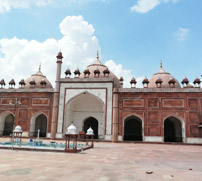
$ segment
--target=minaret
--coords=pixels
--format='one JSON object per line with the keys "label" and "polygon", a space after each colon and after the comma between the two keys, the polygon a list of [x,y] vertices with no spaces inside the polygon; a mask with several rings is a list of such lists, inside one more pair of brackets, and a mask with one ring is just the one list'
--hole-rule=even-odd
{"label": "minaret", "polygon": [[56,61],[57,65],[56,79],[55,84],[55,92],[59,92],[59,81],[61,76],[61,72],[62,62],[63,57],[61,52],[60,51],[56,57],[57,57],[57,63]]}
{"label": "minaret", "polygon": [[53,106],[52,116],[51,129],[51,139],[55,139],[57,126],[58,111],[59,107],[59,82],[61,77],[61,73],[62,61],[63,57],[61,52],[59,52],[57,56],[56,55],[57,59],[57,62],[56,60],[57,66],[56,76],[55,87],[54,95]]}

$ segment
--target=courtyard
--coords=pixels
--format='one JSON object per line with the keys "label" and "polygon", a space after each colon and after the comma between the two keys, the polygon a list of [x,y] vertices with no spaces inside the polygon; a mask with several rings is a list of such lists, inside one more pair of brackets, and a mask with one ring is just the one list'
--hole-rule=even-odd
{"label": "courtyard", "polygon": [[[21,181],[34,180],[45,180],[52,181],[56,180],[75,181],[84,180],[89,181],[93,180],[100,181],[130,181],[171,180],[179,181],[178,180],[188,181],[191,180],[202,180],[202,146],[169,144],[157,144],[135,143],[121,143],[97,142],[96,141],[94,149],[90,149],[80,153],[75,154],[51,152],[43,152],[7,150],[1,149],[0,152],[0,181],[21,180]],[[6,140],[1,137],[0,141]]]}

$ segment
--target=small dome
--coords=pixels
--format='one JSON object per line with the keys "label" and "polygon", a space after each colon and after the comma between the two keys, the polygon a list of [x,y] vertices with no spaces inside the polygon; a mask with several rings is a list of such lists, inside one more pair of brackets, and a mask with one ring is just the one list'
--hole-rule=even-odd
{"label": "small dome", "polygon": [[[45,88],[43,87],[48,88],[53,88],[51,84],[47,78],[46,79],[46,75],[45,77],[40,70],[39,68],[39,71],[34,74],[25,81],[25,87],[28,88],[34,88],[32,87],[37,88]],[[46,85],[44,86],[45,85],[40,83],[42,82],[46,82]]]}
{"label": "small dome", "polygon": [[125,81],[124,80],[122,76],[121,76],[119,80],[121,82]]}
{"label": "small dome", "polygon": [[107,68],[103,71],[104,75],[108,74],[109,76],[110,72],[108,68]]}
{"label": "small dome", "polygon": [[159,83],[160,84],[164,83],[163,82],[161,78],[159,76],[158,78],[155,82],[157,85]]}
{"label": "small dome", "polygon": [[100,69],[99,71],[98,67],[94,70],[94,74],[98,74],[99,76],[100,73]]}
{"label": "small dome", "polygon": [[148,84],[149,82],[148,78],[146,76],[142,82],[144,84]]}
{"label": "small dome", "polygon": [[[89,65],[88,67],[90,74],[89,73],[89,78],[95,78],[95,76],[94,71],[98,69],[100,71],[99,78],[106,78],[106,74],[105,76],[103,71],[107,70],[110,72],[109,76],[107,77],[112,78],[113,78],[114,82],[114,87],[120,87],[120,83],[118,78],[109,70],[108,69],[108,67],[101,63],[100,59],[99,61],[99,56],[97,56],[97,57],[93,64]],[[87,77],[85,76],[83,72],[80,77],[83,78]]]}
{"label": "small dome", "polygon": [[5,86],[6,85],[4,80],[3,78],[0,82],[0,85],[4,85]]}
{"label": "small dome", "polygon": [[77,134],[77,130],[73,123],[68,127],[67,126],[66,134]]}
{"label": "small dome", "polygon": [[86,75],[90,75],[90,72],[88,68],[86,69],[82,72]]}
{"label": "small dome", "polygon": [[130,84],[134,83],[135,85],[137,82],[135,78],[136,77],[132,77],[131,82],[130,80]]}
{"label": "small dome", "polygon": [[178,79],[176,79],[162,68],[162,64],[161,63],[160,70],[158,72],[153,75],[149,81],[148,87],[151,88],[156,88],[156,81],[160,78],[162,82],[161,85],[162,88],[167,88],[171,87],[169,85],[169,81],[170,79],[174,79],[176,81],[175,86],[175,88],[181,88],[180,83],[176,80]]}
{"label": "small dome", "polygon": [[193,83],[196,84],[200,84],[201,82],[201,80],[197,77],[194,81]]}
{"label": "small dome", "polygon": [[80,75],[81,74],[79,69],[77,68],[74,72],[75,75]]}
{"label": "small dome", "polygon": [[65,71],[65,75],[68,76],[66,75],[71,75],[71,72],[69,68]]}
{"label": "small dome", "polygon": [[47,84],[46,80],[44,79],[42,79],[40,83],[42,86],[46,86]]}
{"label": "small dome", "polygon": [[29,82],[31,86],[37,85],[36,84],[36,83],[34,79],[34,78]]}
{"label": "small dome", "polygon": [[186,76],[182,81],[181,83],[184,84],[188,84],[189,82],[189,81]]}
{"label": "small dome", "polygon": [[9,83],[9,85],[15,85],[15,82],[13,78]]}
{"label": "small dome", "polygon": [[21,126],[17,125],[14,130],[15,133],[19,133],[23,131],[22,130]]}
{"label": "small dome", "polygon": [[94,135],[94,132],[92,128],[90,127],[87,131],[86,135]]}
{"label": "small dome", "polygon": [[63,59],[62,52],[59,52],[57,56],[56,55],[57,59],[61,59],[59,60]]}
{"label": "small dome", "polygon": [[23,78],[19,83],[21,85],[25,85],[25,82]]}
{"label": "small dome", "polygon": [[176,82],[177,81],[173,78],[170,78],[168,83],[171,84],[175,84]]}

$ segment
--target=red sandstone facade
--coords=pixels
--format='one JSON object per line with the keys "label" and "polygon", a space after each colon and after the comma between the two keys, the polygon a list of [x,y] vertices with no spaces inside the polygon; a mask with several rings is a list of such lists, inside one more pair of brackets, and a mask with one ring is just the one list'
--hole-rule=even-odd
{"label": "red sandstone facade", "polygon": [[[123,78],[118,79],[107,67],[100,62],[99,55],[93,64],[89,65],[81,74],[79,70],[74,71],[75,77],[71,78],[71,72],[69,69],[65,72],[66,77],[61,79],[61,69],[63,57],[61,51],[57,57],[57,62],[56,84],[54,89],[46,77],[42,74],[40,70],[25,81],[21,80],[19,88],[14,88],[15,83],[14,80],[10,81],[10,88],[4,88],[5,82],[0,80],[0,135],[10,135],[7,133],[12,133],[13,128],[12,124],[21,125],[23,132],[23,136],[31,137],[36,136],[37,129],[41,129],[44,133],[44,137],[55,139],[64,137],[66,127],[73,122],[76,124],[80,131],[84,131],[85,126],[94,126],[97,133],[96,137],[105,140],[110,140],[115,142],[128,140],[133,141],[158,142],[172,142],[197,143],[202,143],[202,89],[200,86],[200,79],[194,79],[194,86],[190,84],[187,78],[183,79],[181,88],[180,83],[160,66],[160,70],[156,73],[148,80],[146,77],[143,81],[143,88],[136,88],[136,78],[131,78],[131,88],[123,88]],[[95,121],[96,126],[92,121]],[[87,124],[84,123],[88,120]]]}
{"label": "red sandstone facade", "polygon": [[[12,89],[14,90],[9,90],[9,92],[6,91],[8,90],[0,90],[0,115],[6,114],[3,116],[5,117],[10,114],[15,115],[15,125],[19,125],[21,126],[24,133],[23,135],[26,136],[30,136],[29,131],[30,133],[30,127],[31,121],[34,116],[38,116],[42,114],[46,116],[47,120],[47,133],[51,133],[51,122],[52,114],[53,96],[53,92],[51,92],[43,90],[45,92],[35,92],[33,89],[32,92],[27,92],[25,91],[21,92],[21,90],[17,89]],[[18,100],[22,104],[18,104],[15,111],[15,104]]]}
{"label": "red sandstone facade", "polygon": [[164,135],[164,121],[168,118],[173,116],[180,120],[183,120],[185,125],[185,138],[202,138],[202,129],[198,127],[202,124],[202,92],[196,90],[195,91],[193,87],[191,90],[182,89],[182,90],[179,89],[175,91],[171,91],[167,90],[167,93],[164,89],[158,91],[154,90],[150,92],[146,90],[143,92],[135,92],[137,91],[129,92],[120,90],[119,95],[119,114],[118,135],[123,136],[124,134],[124,121],[128,118],[133,115],[137,117],[142,120],[143,124],[144,137],[149,136],[153,136],[162,137],[162,142]]}

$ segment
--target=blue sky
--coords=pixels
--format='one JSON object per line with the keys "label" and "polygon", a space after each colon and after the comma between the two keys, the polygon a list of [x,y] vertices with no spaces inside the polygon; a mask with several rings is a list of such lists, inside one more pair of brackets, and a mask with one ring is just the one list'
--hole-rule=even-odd
{"label": "blue sky", "polygon": [[[109,67],[114,70],[116,74],[124,76],[128,82],[132,75],[139,80],[146,75],[149,79],[159,68],[160,60],[162,60],[164,69],[169,72],[180,81],[186,76],[191,82],[196,77],[200,77],[202,73],[202,25],[201,21],[202,13],[202,0],[108,0],[14,0],[0,0],[0,65],[6,70],[0,73],[0,79],[5,78],[8,82],[11,78],[21,79],[20,77],[25,79],[35,72],[40,62],[42,65],[42,70],[52,82],[55,76],[52,76],[55,66],[55,54],[61,49],[66,56],[64,60],[64,69],[68,66],[73,69],[78,66],[82,71],[83,67],[88,65],[96,55],[96,49],[101,50],[101,59],[103,63],[108,62]],[[62,34],[59,26],[66,17],[70,17],[66,22],[62,29],[68,28],[74,20],[71,17],[82,16],[77,25],[82,27],[85,21],[88,25],[84,32],[81,28],[75,35],[73,29]],[[68,47],[70,41],[59,43],[65,37],[70,37],[74,44],[88,44],[88,51],[75,48],[73,45]],[[37,43],[41,45],[43,51],[37,50]],[[91,42],[91,38],[96,36],[96,42]],[[50,39],[54,43],[43,43]],[[47,62],[51,62],[51,67],[47,67]],[[57,46],[54,41],[59,41]],[[35,43],[29,43],[35,39]],[[79,60],[74,62],[74,58]],[[7,72],[13,72],[12,75]],[[67,21],[71,21],[70,25]],[[52,46],[50,49],[48,45]]]}

